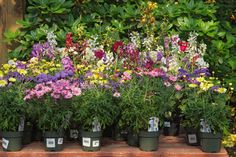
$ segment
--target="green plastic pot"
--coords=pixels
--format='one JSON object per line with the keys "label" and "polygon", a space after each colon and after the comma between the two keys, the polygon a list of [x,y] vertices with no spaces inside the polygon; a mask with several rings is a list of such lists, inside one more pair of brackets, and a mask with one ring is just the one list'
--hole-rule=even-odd
{"label": "green plastic pot", "polygon": [[127,142],[129,146],[132,146],[137,147],[138,145],[139,139],[137,134],[129,133],[128,132],[128,137]]}
{"label": "green plastic pot", "polygon": [[198,130],[193,128],[187,128],[185,129],[186,131],[186,143],[191,146],[196,146],[200,145],[200,144],[199,140],[200,142]]}
{"label": "green plastic pot", "polygon": [[202,133],[201,131],[200,136],[200,145],[203,152],[215,153],[219,152],[221,148],[221,144],[222,134],[220,133],[212,134],[214,133]]}
{"label": "green plastic pot", "polygon": [[7,132],[3,131],[2,134],[2,146],[4,151],[18,151],[22,149],[22,140],[23,132]]}
{"label": "green plastic pot", "polygon": [[82,146],[82,150],[85,151],[99,151],[101,146],[101,140],[102,132],[95,132],[81,131]]}
{"label": "green plastic pot", "polygon": [[63,135],[60,133],[53,131],[46,131],[44,134],[44,140],[45,146],[47,151],[61,151],[63,148]]}
{"label": "green plastic pot", "polygon": [[33,128],[31,124],[27,124],[27,126],[26,124],[23,132],[23,140],[22,141],[23,145],[26,145],[31,143],[32,139],[32,130]]}
{"label": "green plastic pot", "polygon": [[165,126],[164,125],[163,134],[166,136],[178,136],[179,134],[179,130],[180,124],[172,121],[165,121],[165,123],[170,124]]}
{"label": "green plastic pot", "polygon": [[158,149],[159,141],[159,132],[154,132],[140,131],[139,136],[139,146],[140,150],[145,151],[156,151]]}

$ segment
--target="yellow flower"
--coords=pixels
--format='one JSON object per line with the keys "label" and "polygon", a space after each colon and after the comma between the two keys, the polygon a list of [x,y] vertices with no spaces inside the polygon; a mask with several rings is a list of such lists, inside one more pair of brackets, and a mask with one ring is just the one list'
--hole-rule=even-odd
{"label": "yellow flower", "polygon": [[199,77],[195,79],[199,82],[201,82],[205,81],[204,77]]}
{"label": "yellow flower", "polygon": [[3,77],[4,75],[2,71],[0,71],[0,77]]}
{"label": "yellow flower", "polygon": [[220,93],[224,93],[228,90],[225,88],[218,88],[218,90],[216,90]]}
{"label": "yellow flower", "polygon": [[132,74],[132,70],[126,70],[125,72],[129,74]]}
{"label": "yellow flower", "polygon": [[26,75],[27,73],[28,72],[24,69],[17,69],[17,72],[23,75]]}
{"label": "yellow flower", "polygon": [[10,65],[8,64],[3,64],[3,68],[7,70],[10,69]]}
{"label": "yellow flower", "polygon": [[0,87],[3,87],[7,85],[7,81],[3,80],[0,80]]}
{"label": "yellow flower", "polygon": [[10,77],[9,80],[9,82],[16,82],[16,79],[12,77]]}
{"label": "yellow flower", "polygon": [[194,88],[198,86],[197,84],[189,84],[189,87]]}
{"label": "yellow flower", "polygon": [[56,64],[56,67],[61,67],[61,65],[60,64]]}
{"label": "yellow flower", "polygon": [[232,86],[232,83],[229,83],[229,86]]}

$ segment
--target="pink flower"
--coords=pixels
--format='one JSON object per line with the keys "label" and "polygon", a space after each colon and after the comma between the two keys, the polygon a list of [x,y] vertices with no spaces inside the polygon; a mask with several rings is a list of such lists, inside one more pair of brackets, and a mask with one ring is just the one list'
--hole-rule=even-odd
{"label": "pink flower", "polygon": [[51,93],[51,96],[55,99],[59,99],[60,97],[60,95],[59,94]]}
{"label": "pink flower", "polygon": [[68,92],[64,97],[65,99],[69,99],[72,98],[73,94],[72,96],[72,93]]}
{"label": "pink flower", "polygon": [[72,91],[73,95],[77,96],[81,95],[81,89],[79,88],[72,88]]}
{"label": "pink flower", "polygon": [[182,86],[178,85],[180,84],[175,84],[175,89],[178,91],[182,90]]}
{"label": "pink flower", "polygon": [[122,95],[118,92],[115,92],[113,95],[113,96],[118,98],[119,97]]}
{"label": "pink flower", "polygon": [[177,77],[172,75],[170,77],[169,75],[169,80],[173,81],[174,82],[178,81],[177,80]]}
{"label": "pink flower", "polygon": [[171,83],[167,81],[164,81],[164,85],[168,87],[171,86]]}

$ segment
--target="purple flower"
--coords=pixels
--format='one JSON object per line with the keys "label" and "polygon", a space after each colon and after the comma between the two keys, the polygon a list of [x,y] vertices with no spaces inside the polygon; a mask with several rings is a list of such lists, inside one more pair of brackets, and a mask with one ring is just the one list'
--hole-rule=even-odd
{"label": "purple flower", "polygon": [[161,51],[157,53],[157,61],[160,61],[162,59],[163,55],[163,53]]}

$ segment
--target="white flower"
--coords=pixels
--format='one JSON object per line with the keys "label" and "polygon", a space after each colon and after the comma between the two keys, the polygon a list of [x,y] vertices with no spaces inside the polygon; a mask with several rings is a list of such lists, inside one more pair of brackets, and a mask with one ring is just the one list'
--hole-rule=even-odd
{"label": "white flower", "polygon": [[203,68],[204,67],[209,67],[209,64],[206,62],[205,62],[203,58],[198,58],[196,61],[196,63],[198,66]]}

